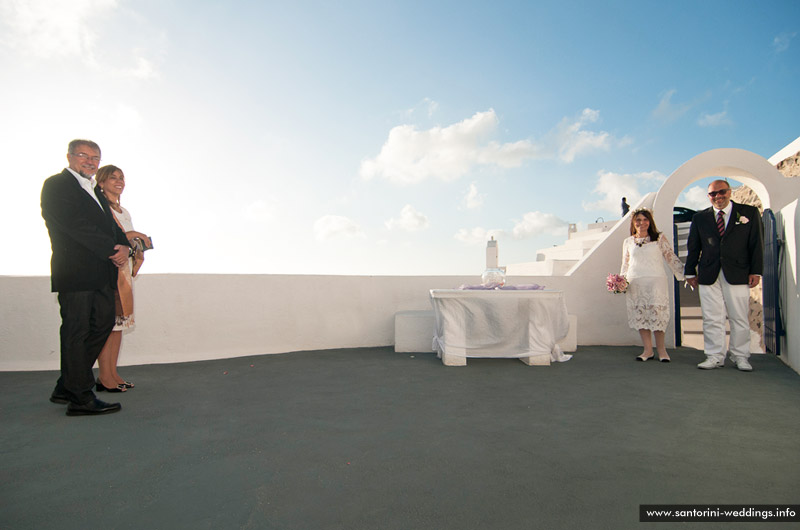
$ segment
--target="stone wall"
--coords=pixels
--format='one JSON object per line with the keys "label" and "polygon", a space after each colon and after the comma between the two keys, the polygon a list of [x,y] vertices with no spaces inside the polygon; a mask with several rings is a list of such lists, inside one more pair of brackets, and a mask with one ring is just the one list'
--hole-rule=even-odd
{"label": "stone wall", "polygon": [[789,157],[780,162],[776,166],[778,171],[788,178],[800,177],[800,151],[792,156]]}

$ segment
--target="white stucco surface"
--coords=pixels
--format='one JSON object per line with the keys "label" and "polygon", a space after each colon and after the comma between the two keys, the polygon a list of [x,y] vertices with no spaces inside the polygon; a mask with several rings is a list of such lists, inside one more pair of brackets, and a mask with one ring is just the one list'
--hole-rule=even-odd
{"label": "white stucco surface", "polygon": [[781,210],[777,225],[782,228],[778,236],[784,240],[783,250],[784,254],[783,267],[781,271],[782,282],[781,293],[782,318],[785,335],[782,341],[782,355],[785,362],[793,367],[795,371],[800,372],[800,317],[800,272],[800,258],[798,254],[800,249],[798,237],[800,230],[800,209],[797,198]]}
{"label": "white stucco surface", "polygon": [[[179,362],[306,350],[388,345],[393,344],[394,313],[401,310],[428,309],[427,289],[440,286],[455,287],[467,281],[476,282],[478,278],[310,276],[262,275],[142,275],[136,281],[136,328],[124,334],[120,365]],[[0,297],[13,303],[2,306],[0,370],[57,369],[59,365],[58,329],[60,321],[57,297],[49,292],[49,277],[0,277]]]}
{"label": "white stucco surface", "polygon": [[[442,276],[434,277],[236,275],[141,275],[136,281],[136,328],[124,334],[120,365],[181,362],[294,351],[394,345],[395,313],[408,310],[430,310],[429,290],[439,288],[452,288],[481,282],[479,277]],[[59,310],[56,295],[49,292],[49,277],[21,277],[1,276],[0,297],[4,302],[0,311],[0,370],[53,370],[59,367]],[[539,283],[551,289],[565,289],[569,312],[595,329],[590,317],[601,308],[587,308],[582,302],[582,289],[567,278],[533,277],[508,277],[508,283]],[[616,311],[624,311],[624,299],[609,296],[606,302],[616,302]],[[601,284],[594,289],[604,291]]]}

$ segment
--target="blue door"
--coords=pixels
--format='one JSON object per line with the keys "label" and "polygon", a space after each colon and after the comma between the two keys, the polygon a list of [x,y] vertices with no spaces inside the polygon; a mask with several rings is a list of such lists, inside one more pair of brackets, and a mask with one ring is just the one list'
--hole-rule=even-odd
{"label": "blue door", "polygon": [[762,280],[764,328],[763,333],[764,344],[767,352],[780,355],[780,340],[784,333],[780,308],[780,290],[782,251],[782,240],[778,237],[775,217],[771,209],[765,209],[762,218],[764,230],[764,268]]}

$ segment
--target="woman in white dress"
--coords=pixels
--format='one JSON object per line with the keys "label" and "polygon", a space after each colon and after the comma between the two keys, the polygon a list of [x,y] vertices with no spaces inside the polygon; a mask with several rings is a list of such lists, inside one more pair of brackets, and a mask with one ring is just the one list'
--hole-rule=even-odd
{"label": "woman in white dress", "polygon": [[654,357],[652,335],[654,335],[659,361],[669,362],[670,358],[665,347],[665,331],[670,320],[669,290],[671,283],[665,271],[665,262],[678,280],[684,280],[683,265],[671,248],[669,242],[657,229],[651,212],[646,209],[636,209],[631,216],[630,236],[623,241],[622,264],[620,274],[626,278],[629,284],[626,296],[628,322],[630,327],[639,331],[644,348],[643,353],[635,358],[639,361],[646,361]]}
{"label": "woman in white dress", "polygon": [[120,197],[125,187],[125,176],[120,168],[108,164],[97,171],[96,180],[107,199],[118,223],[125,233],[134,251],[126,266],[119,269],[116,297],[117,314],[115,326],[98,357],[99,372],[96,387],[97,391],[124,392],[134,387],[133,383],[125,380],[118,374],[117,367],[123,330],[132,329],[134,325],[133,306],[132,277],[136,275],[143,259],[143,250],[140,241],[149,248],[153,246],[148,236],[140,232],[134,230],[130,214],[120,203]]}

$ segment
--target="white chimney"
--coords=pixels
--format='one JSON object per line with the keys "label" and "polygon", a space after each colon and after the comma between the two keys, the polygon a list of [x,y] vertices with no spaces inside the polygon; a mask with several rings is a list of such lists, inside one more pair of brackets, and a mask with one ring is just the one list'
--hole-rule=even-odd
{"label": "white chimney", "polygon": [[486,269],[495,269],[499,268],[498,242],[492,236],[491,240],[487,242],[486,255]]}

